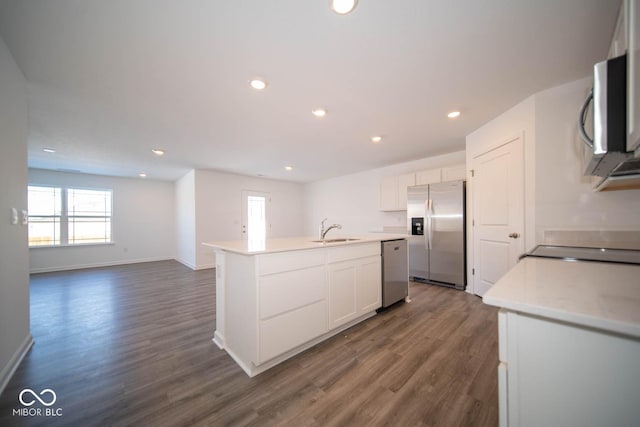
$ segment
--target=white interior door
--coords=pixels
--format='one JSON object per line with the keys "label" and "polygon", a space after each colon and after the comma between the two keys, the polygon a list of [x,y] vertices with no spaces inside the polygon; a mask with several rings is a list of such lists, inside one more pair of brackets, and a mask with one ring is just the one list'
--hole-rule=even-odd
{"label": "white interior door", "polygon": [[242,227],[241,231],[243,240],[249,244],[249,246],[257,249],[265,246],[265,242],[268,237],[271,226],[270,220],[271,198],[269,193],[250,191],[246,190],[242,192]]}
{"label": "white interior door", "polygon": [[472,184],[473,204],[473,252],[475,273],[473,274],[474,292],[481,296],[503,275],[516,264],[519,256],[524,250],[524,166],[522,137],[518,137],[498,147],[474,157],[472,166],[473,172]]}

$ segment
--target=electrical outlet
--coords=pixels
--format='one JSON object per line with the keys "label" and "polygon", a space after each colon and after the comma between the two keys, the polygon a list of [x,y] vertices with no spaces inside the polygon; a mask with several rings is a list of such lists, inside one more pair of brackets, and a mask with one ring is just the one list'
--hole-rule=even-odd
{"label": "electrical outlet", "polygon": [[28,223],[28,211],[23,209],[21,212],[22,214],[22,225],[27,225]]}

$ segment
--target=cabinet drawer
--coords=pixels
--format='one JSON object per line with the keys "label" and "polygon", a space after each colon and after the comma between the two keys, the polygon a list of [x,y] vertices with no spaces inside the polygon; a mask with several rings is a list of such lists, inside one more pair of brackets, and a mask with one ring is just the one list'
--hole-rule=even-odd
{"label": "cabinet drawer", "polygon": [[273,274],[259,278],[259,318],[264,319],[319,301],[326,299],[326,268],[323,266],[309,268],[281,273]]}
{"label": "cabinet drawer", "polygon": [[327,311],[326,300],[315,303],[260,322],[259,347],[259,363],[262,363],[287,352],[327,332]]}
{"label": "cabinet drawer", "polygon": [[300,269],[321,265],[325,263],[324,249],[315,249],[259,255],[258,260],[258,274],[259,276]]}
{"label": "cabinet drawer", "polygon": [[347,245],[328,249],[328,262],[331,263],[377,255],[380,255],[381,251],[381,246],[379,242],[374,243]]}

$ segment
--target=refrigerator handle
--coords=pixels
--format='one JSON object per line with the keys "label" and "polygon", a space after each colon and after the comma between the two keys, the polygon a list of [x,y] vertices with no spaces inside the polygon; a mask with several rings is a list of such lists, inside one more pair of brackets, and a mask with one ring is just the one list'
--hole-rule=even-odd
{"label": "refrigerator handle", "polygon": [[426,215],[427,219],[426,224],[427,231],[426,236],[426,248],[429,250],[433,249],[432,248],[432,199],[428,199],[427,204]]}

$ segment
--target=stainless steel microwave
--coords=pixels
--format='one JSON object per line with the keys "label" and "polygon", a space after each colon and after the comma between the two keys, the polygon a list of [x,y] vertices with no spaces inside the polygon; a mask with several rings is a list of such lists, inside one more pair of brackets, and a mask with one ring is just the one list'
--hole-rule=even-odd
{"label": "stainless steel microwave", "polygon": [[[631,175],[640,174],[640,161],[633,159],[633,152],[627,152],[626,147],[627,134],[626,130],[627,108],[627,54],[595,64],[594,69],[594,83],[593,88],[582,107],[580,114],[579,127],[579,133],[587,146],[585,168],[584,174],[605,177]],[[585,128],[589,107],[593,101],[593,137],[589,136]]]}

